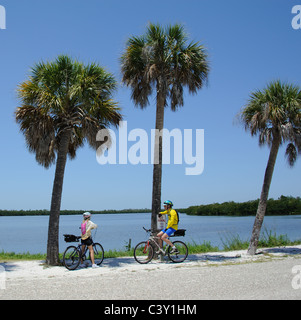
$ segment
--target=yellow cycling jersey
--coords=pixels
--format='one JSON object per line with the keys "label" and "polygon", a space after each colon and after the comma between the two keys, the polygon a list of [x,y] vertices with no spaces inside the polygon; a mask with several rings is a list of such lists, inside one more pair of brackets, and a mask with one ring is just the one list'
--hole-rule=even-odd
{"label": "yellow cycling jersey", "polygon": [[178,217],[176,211],[174,209],[170,209],[159,213],[162,214],[167,214],[168,216],[168,221],[167,228],[172,228],[176,230],[178,230]]}

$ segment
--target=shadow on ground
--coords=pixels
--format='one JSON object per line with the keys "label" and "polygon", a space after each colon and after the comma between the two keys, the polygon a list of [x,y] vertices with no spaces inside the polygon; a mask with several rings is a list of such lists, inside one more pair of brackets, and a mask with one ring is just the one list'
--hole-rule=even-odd
{"label": "shadow on ground", "polygon": [[262,251],[263,253],[278,254],[283,254],[294,255],[301,254],[301,248],[287,247],[282,247],[284,248],[278,247],[280,248],[273,248],[263,249]]}

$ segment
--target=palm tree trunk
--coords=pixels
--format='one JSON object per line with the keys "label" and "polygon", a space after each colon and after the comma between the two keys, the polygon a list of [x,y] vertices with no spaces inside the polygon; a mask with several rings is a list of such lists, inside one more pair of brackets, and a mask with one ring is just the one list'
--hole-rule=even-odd
{"label": "palm tree trunk", "polygon": [[278,130],[274,130],[273,140],[267,165],[265,173],[263,186],[259,203],[256,215],[251,238],[248,250],[248,254],[255,255],[258,244],[261,229],[265,214],[266,210],[268,196],[271,183],[272,177],[277,156],[281,140],[280,134]]}
{"label": "palm tree trunk", "polygon": [[51,205],[49,221],[48,231],[47,254],[46,263],[50,265],[59,265],[59,224],[61,201],[64,175],[67,157],[68,148],[70,137],[70,131],[67,129],[61,137],[60,144],[58,149],[55,176],[53,186]]}
{"label": "palm tree trunk", "polygon": [[161,209],[161,192],[162,170],[162,144],[164,120],[164,103],[165,99],[159,91],[157,94],[156,121],[155,139],[154,152],[153,180],[152,199],[152,209],[151,224],[151,228],[153,233],[157,232],[157,215]]}

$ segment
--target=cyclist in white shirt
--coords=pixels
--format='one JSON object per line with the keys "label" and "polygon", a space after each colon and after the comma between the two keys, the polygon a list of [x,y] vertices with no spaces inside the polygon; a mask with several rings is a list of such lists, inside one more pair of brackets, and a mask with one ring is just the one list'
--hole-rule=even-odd
{"label": "cyclist in white shirt", "polygon": [[[83,213],[83,221],[81,224],[81,237],[82,249],[82,253],[84,253],[86,245],[88,247],[90,254],[92,264],[92,268],[96,268],[100,267],[96,264],[95,264],[93,247],[92,246],[93,242],[91,236],[91,230],[97,228],[97,224],[93,223],[90,219],[91,218],[91,214],[90,212],[87,212]],[[85,267],[82,260],[81,262],[81,267]]]}

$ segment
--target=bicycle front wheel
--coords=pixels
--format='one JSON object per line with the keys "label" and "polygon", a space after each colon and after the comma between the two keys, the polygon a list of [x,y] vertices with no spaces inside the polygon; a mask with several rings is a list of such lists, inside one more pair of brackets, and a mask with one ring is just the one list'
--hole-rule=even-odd
{"label": "bicycle front wheel", "polygon": [[[95,264],[99,265],[103,262],[104,256],[104,250],[100,243],[94,243],[93,248],[94,252],[94,256]],[[89,253],[89,258],[91,261],[90,255]]]}
{"label": "bicycle front wheel", "polygon": [[79,250],[74,246],[68,246],[63,255],[63,263],[66,268],[70,270],[75,270],[78,266],[80,263],[80,257],[81,255]]}
{"label": "bicycle front wheel", "polygon": [[184,261],[187,258],[188,254],[188,249],[185,243],[181,241],[174,241],[173,244],[176,248],[176,251],[172,253],[173,249],[169,245],[168,252],[168,256],[171,261],[175,263],[179,263]]}
{"label": "bicycle front wheel", "polygon": [[151,261],[154,255],[153,247],[152,247],[148,241],[145,241],[138,243],[134,249],[134,257],[137,262],[141,264],[145,264]]}

